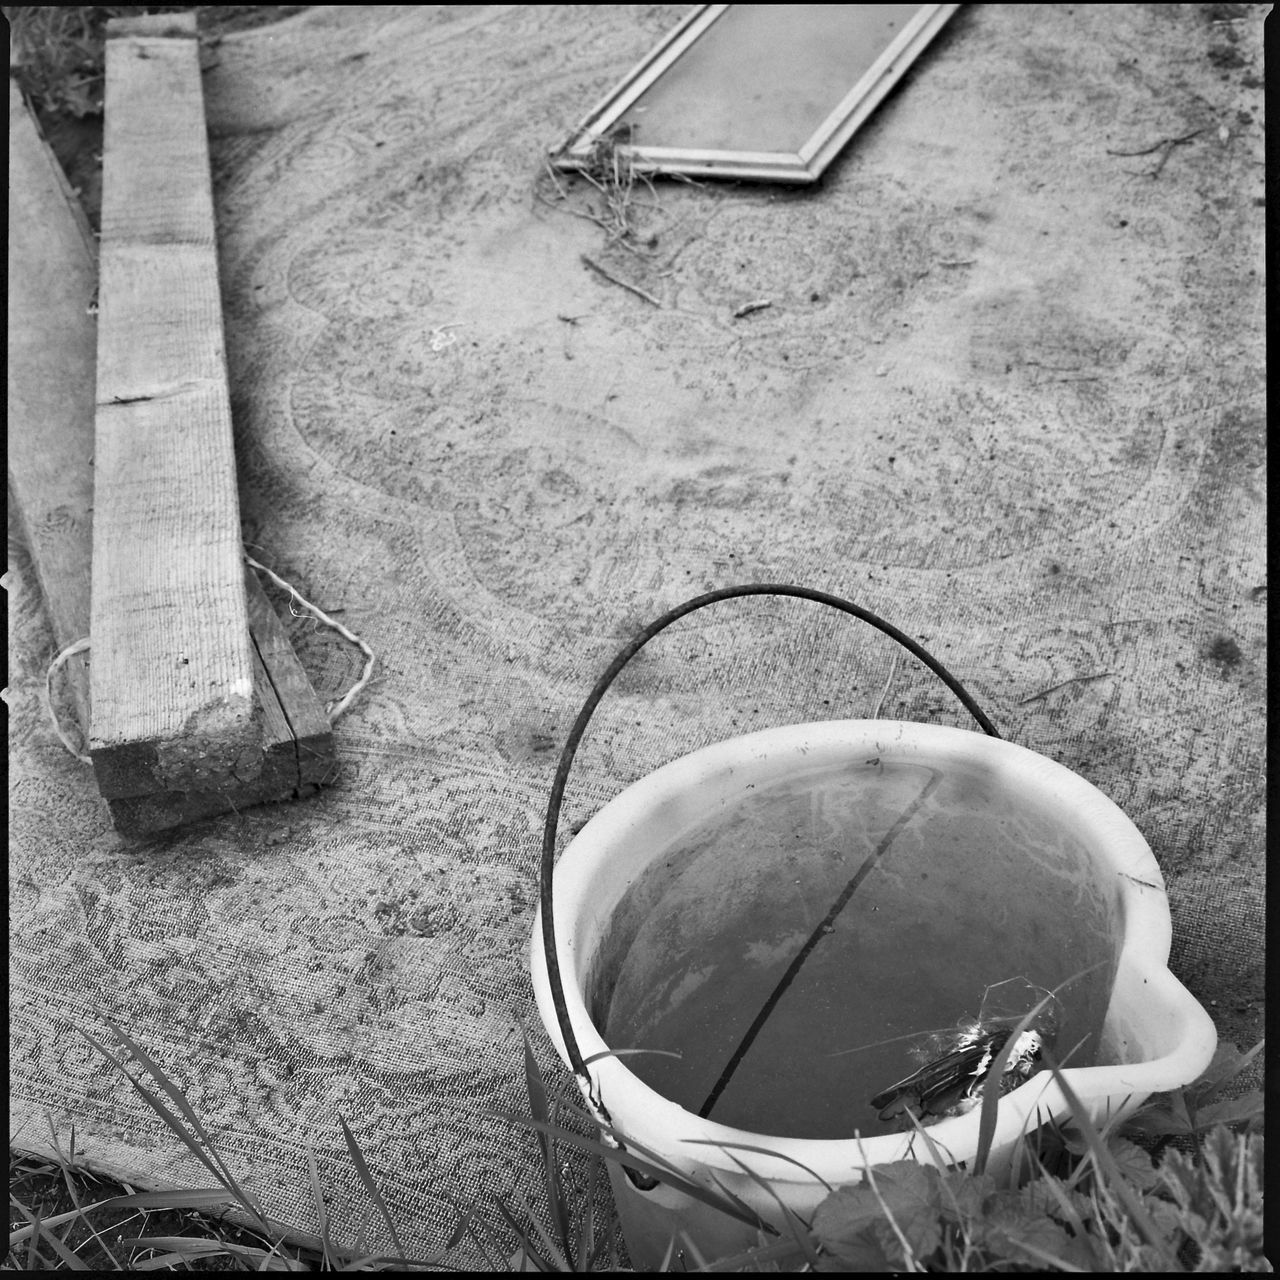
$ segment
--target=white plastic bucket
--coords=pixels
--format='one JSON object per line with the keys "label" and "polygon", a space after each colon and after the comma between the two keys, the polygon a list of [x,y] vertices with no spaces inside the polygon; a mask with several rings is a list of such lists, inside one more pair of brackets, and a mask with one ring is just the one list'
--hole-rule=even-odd
{"label": "white plastic bucket", "polygon": [[[1058,1051],[1093,1033],[1079,1065],[1065,1068],[1070,1087],[1097,1120],[1130,1112],[1150,1094],[1188,1084],[1209,1064],[1217,1039],[1211,1019],[1167,968],[1172,928],[1161,873],[1144,838],[1114,803],[1072,771],[1013,743],[956,728],[876,720],[846,720],[772,728],[710,746],[670,763],[631,786],[602,809],[567,846],[554,870],[553,924],[563,1002],[559,1011],[547,967],[541,909],[532,942],[532,974],[538,1010],[554,1045],[570,1069],[587,1062],[591,1088],[624,1146],[634,1140],[707,1187],[728,1189],[765,1220],[783,1227],[778,1201],[806,1219],[834,1185],[857,1181],[864,1167],[927,1156],[912,1134],[847,1130],[827,1139],[769,1133],[767,1120],[749,1130],[706,1119],[646,1084],[638,1059],[595,1055],[636,1046],[645,1029],[616,1008],[621,985],[633,994],[661,976],[695,934],[731,925],[737,900],[760,894],[774,901],[777,867],[766,860],[753,871],[749,856],[692,870],[666,867],[686,839],[769,791],[814,777],[847,776],[851,786],[874,787],[882,776],[947,778],[991,812],[992,846],[961,864],[913,828],[946,827],[943,789],[911,812],[897,843],[865,879],[879,906],[852,898],[847,927],[872,931],[943,923],[954,939],[991,935],[990,955],[976,953],[960,975],[953,945],[903,958],[921,973],[966,989],[1020,975],[1051,988],[1092,966],[1094,973],[1072,989],[1077,1024],[1067,1028]],[[757,1242],[757,1231],[663,1184],[642,1191],[611,1162],[610,1174],[631,1260],[638,1269],[654,1269],[683,1231],[706,1258],[724,1257]],[[1007,1159],[1020,1135],[1070,1110],[1050,1072],[1041,1072],[1001,1099],[991,1161]],[[928,1125],[929,1136],[956,1162],[972,1160],[978,1146],[977,1110]],[[882,1040],[883,1027],[840,1025],[833,1049]],[[890,1078],[856,1079],[850,1095],[851,1113]],[[621,1019],[628,1043],[608,1043],[604,1023]],[[869,971],[868,981],[894,983],[896,975]],[[912,983],[901,981],[901,999],[910,1003]],[[796,1074],[795,1089],[805,1089],[807,1069]]]}

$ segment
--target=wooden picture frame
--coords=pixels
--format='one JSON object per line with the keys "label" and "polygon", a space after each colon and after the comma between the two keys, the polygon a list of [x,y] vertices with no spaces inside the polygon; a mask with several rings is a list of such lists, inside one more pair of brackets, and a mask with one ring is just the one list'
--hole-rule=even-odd
{"label": "wooden picture frame", "polygon": [[592,111],[550,158],[562,170],[588,169],[615,152],[641,173],[813,183],[960,6],[956,4],[896,5],[720,5],[699,5]]}

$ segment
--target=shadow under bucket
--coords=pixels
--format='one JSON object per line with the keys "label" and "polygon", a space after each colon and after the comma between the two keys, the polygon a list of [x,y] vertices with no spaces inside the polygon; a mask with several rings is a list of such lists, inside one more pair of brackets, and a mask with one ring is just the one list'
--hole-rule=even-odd
{"label": "shadow under bucket", "polygon": [[[552,902],[556,979],[548,972],[542,911],[533,937],[532,972],[540,1017],[604,1126],[703,1185],[728,1189],[766,1221],[783,1226],[777,1200],[806,1219],[832,1186],[857,1181],[863,1168],[902,1159],[929,1159],[917,1137],[870,1100],[914,1070],[924,1038],[975,1018],[988,992],[1016,979],[1028,989],[1058,989],[1051,1045],[1077,1095],[1096,1119],[1133,1110],[1148,1094],[1188,1083],[1207,1065],[1217,1039],[1208,1016],[1167,970],[1171,926],[1160,871],[1141,834],[1117,807],[1084,779],[1040,755],[994,737],[936,725],[851,720],[781,727],[716,744],[661,767],[607,804],[568,845],[555,868]],[[610,1175],[633,1266],[655,1269],[683,1231],[705,1258],[725,1257],[758,1242],[758,1231],[667,1186],[633,1179],[610,1161]],[[992,1152],[997,1167],[1023,1133],[1070,1110],[1051,1074],[1042,1071],[1001,1098]],[[979,1114],[921,1116],[932,1140],[955,1162],[970,1161],[977,1150]],[[578,718],[580,731],[615,671],[659,628],[655,624],[617,660]],[[568,746],[552,799],[556,811],[572,752]],[[810,594],[798,588],[751,588],[751,593]]]}

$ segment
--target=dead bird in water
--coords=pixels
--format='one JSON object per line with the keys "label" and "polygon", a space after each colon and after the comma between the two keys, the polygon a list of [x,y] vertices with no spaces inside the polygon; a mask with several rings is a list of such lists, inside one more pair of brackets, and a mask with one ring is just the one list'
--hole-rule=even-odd
{"label": "dead bird in water", "polygon": [[1041,1068],[1045,1051],[1054,1045],[1064,1011],[1056,995],[1020,976],[986,987],[976,1018],[965,1019],[948,1029],[923,1034],[913,1056],[922,1066],[869,1099],[882,1121],[897,1119],[904,1128],[911,1128],[914,1122],[962,1115],[978,1106],[991,1069],[1026,1016],[1032,1015],[1026,1027],[1019,1031],[1002,1069],[998,1092],[1006,1095],[1027,1081]]}
{"label": "dead bird in water", "polygon": [[[910,1075],[872,1097],[869,1104],[878,1111],[882,1122],[911,1111],[918,1119],[947,1117],[964,1114],[978,1105],[983,1088],[995,1060],[1005,1046],[1014,1028],[1007,1026],[986,1026],[977,1021],[955,1032],[950,1046]],[[1032,1028],[1021,1032],[1004,1066],[1000,1082],[1001,1095],[1025,1083],[1040,1067],[1046,1032]]]}

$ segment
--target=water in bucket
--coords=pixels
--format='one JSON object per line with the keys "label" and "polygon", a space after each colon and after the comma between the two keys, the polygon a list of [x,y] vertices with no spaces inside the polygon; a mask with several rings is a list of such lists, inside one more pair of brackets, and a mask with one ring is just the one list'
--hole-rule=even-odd
{"label": "water in bucket", "polygon": [[820,769],[748,791],[684,834],[631,886],[616,912],[586,988],[594,1019],[611,1047],[667,1051],[629,1056],[627,1066],[664,1096],[717,1122],[762,1135],[835,1139],[897,1131],[902,1119],[882,1121],[870,1098],[919,1067],[917,1052],[929,1034],[974,1018],[988,989],[1014,977],[1048,990],[1099,961],[1103,966],[1062,992],[1054,1053],[1077,1067],[1098,1063],[1100,1030],[1114,973],[1112,905],[1084,876],[1089,860],[1061,827],[979,765],[926,765],[876,759]]}

